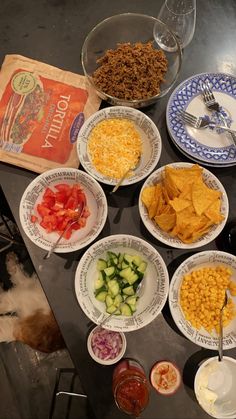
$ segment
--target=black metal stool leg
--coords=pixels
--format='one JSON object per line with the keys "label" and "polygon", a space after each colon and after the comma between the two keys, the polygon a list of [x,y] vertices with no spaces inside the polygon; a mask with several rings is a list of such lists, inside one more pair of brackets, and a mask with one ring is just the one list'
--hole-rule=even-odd
{"label": "black metal stool leg", "polygon": [[[57,370],[55,384],[51,403],[49,415],[49,419],[53,419],[54,409],[55,411],[56,398],[59,396],[64,395],[69,396],[67,408],[67,414],[65,419],[68,417],[70,409],[71,401],[71,397],[75,396],[76,397],[88,398],[86,397],[88,396],[82,393],[77,393],[73,392],[74,381],[76,376],[76,373],[74,369],[70,368],[62,368]],[[70,391],[58,391],[61,376],[65,373],[65,374],[68,373],[73,374],[72,380],[70,384]]]}

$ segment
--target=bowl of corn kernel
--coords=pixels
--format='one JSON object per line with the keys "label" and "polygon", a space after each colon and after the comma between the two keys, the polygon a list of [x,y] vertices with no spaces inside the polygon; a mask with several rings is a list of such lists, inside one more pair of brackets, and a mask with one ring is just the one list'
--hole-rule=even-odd
{"label": "bowl of corn kernel", "polygon": [[230,295],[227,304],[223,311],[223,346],[224,350],[236,347],[236,256],[228,253],[214,250],[215,251],[204,251],[193,255],[186,259],[178,268],[173,275],[170,286],[169,297],[169,304],[171,313],[174,320],[180,331],[190,340],[201,347],[214,350],[218,350],[220,311],[223,305],[226,289]]}
{"label": "bowl of corn kernel", "polygon": [[98,181],[108,185],[115,185],[125,175],[122,185],[129,185],[140,181],[149,175],[155,168],[160,158],[162,146],[161,137],[157,127],[149,117],[139,110],[123,106],[115,106],[102,109],[90,116],[83,125],[78,135],[77,142],[77,151],[80,162],[86,171]]}

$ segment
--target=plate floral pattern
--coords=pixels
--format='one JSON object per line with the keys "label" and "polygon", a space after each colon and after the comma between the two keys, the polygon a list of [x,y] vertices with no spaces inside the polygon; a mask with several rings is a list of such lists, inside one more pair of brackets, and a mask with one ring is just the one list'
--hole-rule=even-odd
{"label": "plate floral pattern", "polygon": [[207,165],[215,167],[226,167],[236,165],[236,148],[233,143],[229,133],[216,131],[210,128],[199,130],[189,126],[182,122],[178,115],[180,110],[184,110],[197,116],[207,116],[210,120],[220,123],[217,113],[209,111],[204,104],[201,91],[201,86],[202,82],[208,82],[211,86],[216,99],[221,104],[221,111],[226,119],[228,124],[232,129],[236,129],[236,117],[234,119],[236,102],[236,78],[231,75],[223,73],[203,73],[194,76],[186,80],[177,87],[172,94],[168,102],[166,113],[167,127],[170,135],[177,148],[187,156],[195,161],[199,161]]}

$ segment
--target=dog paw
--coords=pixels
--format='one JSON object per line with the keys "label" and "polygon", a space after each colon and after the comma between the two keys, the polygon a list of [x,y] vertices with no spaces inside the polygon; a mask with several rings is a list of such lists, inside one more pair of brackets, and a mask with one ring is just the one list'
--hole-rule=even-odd
{"label": "dog paw", "polygon": [[16,272],[18,268],[19,262],[17,255],[13,252],[9,252],[6,257],[6,267],[9,274],[12,275]]}

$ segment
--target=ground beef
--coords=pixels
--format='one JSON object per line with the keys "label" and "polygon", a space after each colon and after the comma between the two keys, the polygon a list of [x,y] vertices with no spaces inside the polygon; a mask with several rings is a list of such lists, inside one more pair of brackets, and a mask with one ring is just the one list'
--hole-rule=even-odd
{"label": "ground beef", "polygon": [[144,99],[152,97],[160,93],[160,85],[164,78],[168,65],[167,59],[163,51],[155,49],[152,42],[144,43],[139,42],[134,44],[128,43],[124,43],[118,44],[116,49],[107,50],[105,54],[97,60],[99,66],[93,74],[93,79],[96,86],[102,91],[119,99],[134,100]]}

